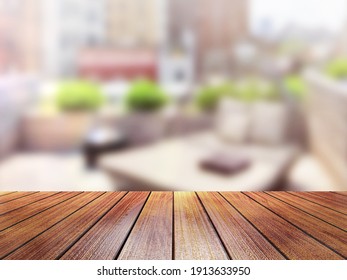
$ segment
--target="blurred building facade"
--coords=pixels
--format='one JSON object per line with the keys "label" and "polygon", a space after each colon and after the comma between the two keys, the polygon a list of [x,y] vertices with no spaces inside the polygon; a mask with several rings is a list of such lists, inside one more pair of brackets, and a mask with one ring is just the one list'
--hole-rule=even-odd
{"label": "blurred building facade", "polygon": [[16,0],[0,0],[0,69],[4,70],[14,70],[37,73],[52,77],[62,77],[72,75],[76,72],[76,62],[80,48],[87,46],[94,46],[102,44],[106,42],[106,13],[105,0],[94,1],[92,0],[28,0],[24,1]]}
{"label": "blurred building facade", "polygon": [[106,34],[108,43],[112,46],[121,47],[158,47],[162,42],[164,34],[163,24],[165,7],[165,0],[107,0],[107,6],[106,10],[107,16]]}
{"label": "blurred building facade", "polygon": [[338,40],[336,48],[336,52],[338,56],[346,56],[347,50],[347,20],[342,31],[340,35],[340,39]]}
{"label": "blurred building facade", "polygon": [[41,27],[41,2],[38,0],[28,0],[24,1],[14,0],[0,0],[0,73],[18,70],[16,71],[35,72],[40,66],[40,53],[41,47],[40,43]]}
{"label": "blurred building facade", "polygon": [[213,71],[228,71],[233,44],[248,35],[249,7],[249,0],[97,0],[28,0],[24,1],[16,0],[0,0],[0,68],[10,68],[9,61],[16,68],[55,78],[72,76],[78,74],[78,64],[81,52],[87,49],[113,49],[117,52],[120,48],[147,49],[158,51],[158,55],[163,62],[162,67],[176,69],[172,75],[178,77],[186,75],[191,80],[204,72]]}
{"label": "blurred building facade", "polygon": [[112,48],[114,47],[108,48],[103,47],[101,48],[91,48],[82,50],[79,55],[78,68],[78,75],[84,78],[106,82],[115,81],[130,81],[139,78],[145,78],[153,80],[157,80],[158,76],[158,60],[157,53],[152,48]]}
{"label": "blurred building facade", "polygon": [[144,49],[153,49],[158,47],[162,43],[164,32],[163,22],[165,17],[164,12],[165,1],[161,0],[66,0],[59,1],[50,0],[45,0],[43,5],[45,10],[45,17],[43,21],[45,24],[44,36],[45,40],[44,44],[45,60],[45,72],[53,76],[68,76],[79,73],[79,62],[86,50],[96,50],[100,53],[103,47],[108,54],[113,49],[117,53],[119,49],[127,48]]}
{"label": "blurred building facade", "polygon": [[105,29],[106,21],[106,0],[100,0],[96,1],[90,0],[43,0],[41,4],[43,8],[43,16],[42,20],[44,28],[42,32],[43,45],[44,74],[55,77],[56,76],[61,77],[74,75],[76,71],[78,55],[81,49],[85,47],[94,47],[106,43],[106,33]]}
{"label": "blurred building facade", "polygon": [[194,42],[196,58],[196,69],[199,75],[203,75],[206,72],[227,72],[230,65],[230,57],[232,52],[232,48],[235,42],[248,37],[249,27],[248,28],[249,16],[249,0],[169,0],[168,6],[169,16],[168,30],[170,45],[178,49],[186,49],[187,42]]}

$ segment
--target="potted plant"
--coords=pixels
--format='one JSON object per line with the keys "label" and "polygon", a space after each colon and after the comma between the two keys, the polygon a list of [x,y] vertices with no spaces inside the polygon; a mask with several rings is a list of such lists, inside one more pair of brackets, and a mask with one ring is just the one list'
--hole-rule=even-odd
{"label": "potted plant", "polygon": [[53,97],[50,105],[52,109],[47,113],[42,110],[36,110],[27,115],[24,124],[25,140],[27,148],[38,150],[72,150],[80,147],[86,134],[91,127],[95,111],[100,108],[103,102],[103,95],[99,88],[96,84],[86,81],[74,80],[76,81],[66,81],[59,84]]}
{"label": "potted plant", "polygon": [[219,103],[223,96],[232,95],[234,92],[234,86],[231,82],[227,82],[229,83],[225,83],[216,85],[209,85],[201,88],[198,92],[196,96],[196,103],[201,111],[206,112],[212,112],[217,109]]}
{"label": "potted plant", "polygon": [[148,80],[136,80],[131,86],[125,97],[125,103],[129,111],[129,114],[122,126],[122,130],[130,143],[135,145],[142,144],[146,144],[158,140],[164,136],[166,127],[166,122],[165,115],[163,111],[164,106],[168,103],[169,99],[168,95],[155,82]]}
{"label": "potted plant", "polygon": [[287,95],[292,99],[294,99],[300,102],[302,102],[307,96],[307,86],[304,80],[301,76],[297,75],[290,75],[286,77],[285,78],[283,82],[283,87]]}
{"label": "potted plant", "polygon": [[238,142],[244,142],[248,136],[249,124],[249,107],[247,103],[242,100],[240,93],[240,83],[230,83],[216,87],[214,91],[206,92],[205,95],[214,93],[215,99],[212,99],[213,103],[211,102],[213,106],[212,109],[216,110],[215,119],[215,128],[218,135],[225,140],[229,141]]}
{"label": "potted plant", "polygon": [[223,99],[223,96],[231,94],[233,92],[234,84],[229,81],[228,82],[213,84],[206,85],[202,87],[197,91],[195,96],[194,101],[190,107],[193,109],[190,114],[185,117],[187,118],[186,122],[189,123],[192,131],[199,129],[205,129],[213,127],[215,119],[218,115],[218,109],[220,101]]}
{"label": "potted plant", "polygon": [[310,148],[317,158],[321,158],[321,161],[334,177],[340,187],[347,184],[347,163],[346,159],[347,151],[347,127],[346,123],[347,101],[347,58],[342,57],[334,59],[319,69],[310,69],[305,72],[305,78],[308,85],[307,113],[308,117],[308,131]]}
{"label": "potted plant", "polygon": [[329,63],[328,64],[325,70],[325,71],[327,75],[335,80],[345,83],[347,79],[347,58],[339,58],[334,60]]}
{"label": "potted plant", "polygon": [[88,112],[97,110],[101,105],[103,101],[103,96],[99,88],[96,84],[86,81],[68,81],[60,84],[58,90],[56,94],[56,102],[58,107],[61,111],[70,112]]}

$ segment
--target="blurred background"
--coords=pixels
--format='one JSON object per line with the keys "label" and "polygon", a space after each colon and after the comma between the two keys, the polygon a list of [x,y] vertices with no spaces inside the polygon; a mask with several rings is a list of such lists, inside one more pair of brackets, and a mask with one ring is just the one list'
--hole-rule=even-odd
{"label": "blurred background", "polygon": [[341,0],[103,0],[0,0],[0,190],[118,190],[123,189],[182,190],[347,190],[347,1]]}

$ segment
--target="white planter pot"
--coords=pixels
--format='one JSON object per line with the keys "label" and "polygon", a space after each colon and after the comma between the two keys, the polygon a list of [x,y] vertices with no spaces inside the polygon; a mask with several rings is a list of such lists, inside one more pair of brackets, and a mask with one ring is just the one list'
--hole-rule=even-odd
{"label": "white planter pot", "polygon": [[132,112],[128,115],[124,117],[120,129],[125,136],[130,145],[139,145],[151,143],[161,139],[164,137],[167,129],[167,119],[163,111],[156,111],[154,112]]}
{"label": "white planter pot", "polygon": [[239,101],[230,98],[222,99],[219,105],[216,116],[216,130],[219,136],[224,139],[228,141],[239,143],[246,142],[244,141],[248,140],[250,123],[250,109],[249,105]]}
{"label": "white planter pot", "polygon": [[279,102],[272,102],[260,101],[252,104],[251,117],[250,140],[257,143],[277,145],[282,143],[286,141],[288,122],[288,117],[285,105]]}
{"label": "white planter pot", "polygon": [[24,117],[23,126],[23,144],[26,149],[42,151],[62,151],[80,148],[86,135],[91,128],[93,121],[93,114],[89,113],[62,113],[51,115],[46,115],[39,112],[32,112]]}

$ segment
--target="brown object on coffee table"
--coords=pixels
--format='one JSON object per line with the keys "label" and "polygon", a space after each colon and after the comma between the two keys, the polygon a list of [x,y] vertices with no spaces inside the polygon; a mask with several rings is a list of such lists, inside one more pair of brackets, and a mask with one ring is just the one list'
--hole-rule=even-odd
{"label": "brown object on coffee table", "polygon": [[239,156],[227,155],[219,153],[217,153],[205,159],[204,159],[199,163],[201,168],[207,171],[210,171],[218,173],[224,175],[232,175],[236,173],[238,173],[246,169],[250,166],[251,163],[249,159]]}

